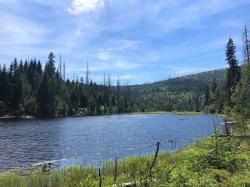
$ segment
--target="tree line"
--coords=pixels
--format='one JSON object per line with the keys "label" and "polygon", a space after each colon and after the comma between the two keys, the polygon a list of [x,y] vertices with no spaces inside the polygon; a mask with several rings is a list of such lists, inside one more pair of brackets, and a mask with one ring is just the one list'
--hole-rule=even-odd
{"label": "tree line", "polygon": [[63,76],[59,68],[56,68],[56,63],[54,54],[51,52],[48,57],[48,60],[44,68],[39,60],[34,59],[24,61],[15,59],[8,69],[6,66],[0,67],[0,115],[18,116],[17,117],[28,115],[42,117],[71,116],[72,115],[93,115],[104,114],[123,113],[133,111],[133,102],[131,98],[130,90],[130,86],[122,87],[118,79],[116,86],[111,85],[110,77],[103,85],[97,84],[90,79],[88,69],[86,74],[85,81],[82,77],[80,80],[64,80]]}

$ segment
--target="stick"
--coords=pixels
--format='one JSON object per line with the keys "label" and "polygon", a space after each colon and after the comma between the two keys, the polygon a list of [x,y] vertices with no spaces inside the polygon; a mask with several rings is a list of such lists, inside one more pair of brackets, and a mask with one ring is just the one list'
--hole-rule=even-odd
{"label": "stick", "polygon": [[99,187],[102,187],[102,182],[101,169],[99,167],[99,181],[100,179],[99,183]]}
{"label": "stick", "polygon": [[155,164],[156,160],[157,159],[159,150],[160,142],[157,142],[156,146],[157,144],[157,148],[155,154],[154,159],[150,167],[149,173],[151,173],[151,171],[153,168]]}
{"label": "stick", "polygon": [[117,174],[117,161],[118,159],[116,157],[115,161],[115,165],[114,178],[114,182],[116,182]]}

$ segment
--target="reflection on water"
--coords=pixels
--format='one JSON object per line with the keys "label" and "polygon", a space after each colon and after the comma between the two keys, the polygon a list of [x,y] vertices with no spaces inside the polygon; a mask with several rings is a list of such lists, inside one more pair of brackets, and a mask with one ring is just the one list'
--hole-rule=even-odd
{"label": "reflection on water", "polygon": [[161,151],[168,151],[173,150],[173,146],[169,140],[176,140],[176,149],[182,148],[193,143],[195,139],[210,135],[213,131],[214,120],[219,123],[222,119],[214,116],[202,115],[193,116],[175,115],[119,115],[75,118],[65,118],[45,120],[0,121],[0,170],[4,170],[14,168],[23,168],[30,164],[34,164],[47,161],[54,161],[55,167],[62,166],[68,166],[74,164],[85,164],[87,163],[98,164],[104,160],[126,157],[128,156],[154,153],[156,141],[167,142],[160,145]]}

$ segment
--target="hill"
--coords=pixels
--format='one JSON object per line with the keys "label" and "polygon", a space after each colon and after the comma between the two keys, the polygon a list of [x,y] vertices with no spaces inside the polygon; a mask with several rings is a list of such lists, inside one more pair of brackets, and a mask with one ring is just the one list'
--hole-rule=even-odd
{"label": "hill", "polygon": [[214,91],[218,88],[220,88],[224,85],[226,78],[226,69],[220,69],[218,70],[208,71],[184,76],[161,81],[149,84],[138,85],[134,85],[130,88],[133,94],[134,100],[138,106],[139,105],[140,110],[145,111],[156,111],[160,110],[165,111],[199,111],[204,109],[204,98],[207,87],[211,88],[215,86]]}

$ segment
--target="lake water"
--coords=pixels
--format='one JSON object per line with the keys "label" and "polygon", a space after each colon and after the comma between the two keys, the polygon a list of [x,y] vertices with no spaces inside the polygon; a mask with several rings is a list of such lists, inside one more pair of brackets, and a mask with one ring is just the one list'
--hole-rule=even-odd
{"label": "lake water", "polygon": [[[99,164],[105,160],[112,160],[116,158],[122,158],[130,156],[154,153],[156,146],[156,142],[161,141],[160,151],[172,151],[177,149],[181,149],[193,143],[197,139],[213,134],[214,123],[220,123],[223,119],[209,115],[198,115],[190,116],[180,115],[154,114],[146,115],[142,115],[116,115],[106,116],[65,118],[42,120],[0,121],[0,170],[4,170],[16,168],[23,169],[30,165],[48,161],[53,161],[53,167],[62,167],[77,164]],[[176,145],[171,142],[172,140],[176,141]]]}

